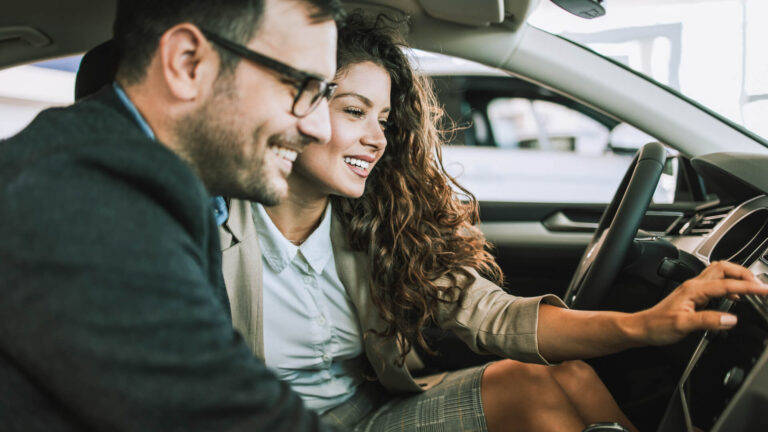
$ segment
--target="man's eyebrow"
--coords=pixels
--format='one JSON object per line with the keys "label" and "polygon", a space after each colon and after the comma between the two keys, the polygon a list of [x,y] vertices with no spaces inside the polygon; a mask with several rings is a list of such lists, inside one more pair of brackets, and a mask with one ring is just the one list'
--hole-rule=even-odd
{"label": "man's eyebrow", "polygon": [[312,70],[302,70],[303,72],[308,73],[315,77],[320,78],[328,82],[332,82],[333,81],[333,77],[329,77],[325,74],[318,71]]}
{"label": "man's eyebrow", "polygon": [[[333,98],[346,97],[353,97],[358,99],[363,102],[366,106],[370,108],[374,105],[372,101],[366,97],[358,93],[350,92],[338,94]],[[382,110],[382,112],[390,112],[392,108],[387,107]]]}

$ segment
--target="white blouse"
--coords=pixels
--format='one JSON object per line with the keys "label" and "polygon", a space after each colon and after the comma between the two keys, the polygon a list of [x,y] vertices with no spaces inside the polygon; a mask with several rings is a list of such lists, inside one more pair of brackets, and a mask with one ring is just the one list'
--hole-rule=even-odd
{"label": "white blouse", "polygon": [[263,269],[263,311],[265,360],[268,367],[272,369],[280,379],[287,382],[301,396],[308,407],[322,413],[346,401],[363,379],[361,371],[363,346],[357,313],[338,276],[334,260],[330,235],[331,207],[329,203],[319,227],[299,246],[294,245],[282,235],[260,204],[253,203],[253,215],[262,251]]}

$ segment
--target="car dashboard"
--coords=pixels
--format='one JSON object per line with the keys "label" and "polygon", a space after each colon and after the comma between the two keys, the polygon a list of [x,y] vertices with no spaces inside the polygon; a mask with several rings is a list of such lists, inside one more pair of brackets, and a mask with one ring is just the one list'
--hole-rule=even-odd
{"label": "car dashboard", "polygon": [[[683,373],[659,427],[658,431],[713,431],[768,430],[768,413],[762,411],[768,407],[768,297],[747,295],[736,301],[725,299],[714,305],[718,309],[736,314],[739,320],[737,326],[728,331],[707,331],[701,338]],[[697,212],[668,238],[682,250],[686,250],[705,263],[724,260],[744,265],[763,282],[768,283],[768,157],[761,155],[718,153],[697,158],[692,161],[697,173],[710,185],[714,185],[721,200],[725,199],[728,205],[717,205]]]}

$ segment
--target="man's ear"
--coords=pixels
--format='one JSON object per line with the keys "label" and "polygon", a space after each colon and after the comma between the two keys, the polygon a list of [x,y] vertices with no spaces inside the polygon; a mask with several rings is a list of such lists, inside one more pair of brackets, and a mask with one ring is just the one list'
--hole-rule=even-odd
{"label": "man's ear", "polygon": [[167,30],[160,39],[157,52],[164,79],[170,93],[180,100],[192,101],[200,97],[212,84],[219,72],[220,60],[218,54],[196,26],[189,23],[181,23]]}

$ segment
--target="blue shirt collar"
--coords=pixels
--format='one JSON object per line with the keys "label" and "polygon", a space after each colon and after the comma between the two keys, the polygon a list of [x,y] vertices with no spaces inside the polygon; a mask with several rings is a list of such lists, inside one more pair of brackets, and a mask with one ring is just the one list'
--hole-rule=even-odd
{"label": "blue shirt collar", "polygon": [[[113,82],[112,85],[119,98],[127,109],[132,115],[145,135],[151,139],[156,141],[156,136],[152,129],[136,107],[124,91],[117,82]],[[226,221],[228,217],[228,211],[225,200],[221,196],[211,197],[210,200],[216,221],[219,226],[223,225]]]}
{"label": "blue shirt collar", "polygon": [[124,91],[117,82],[113,82],[112,84],[115,91],[120,99],[136,121],[143,132],[152,140],[156,140],[156,136],[149,125],[133,103],[132,102]]}
{"label": "blue shirt collar", "polygon": [[213,209],[217,225],[221,226],[225,223],[228,218],[228,210],[226,202],[224,198],[220,196],[215,196],[210,198]]}

